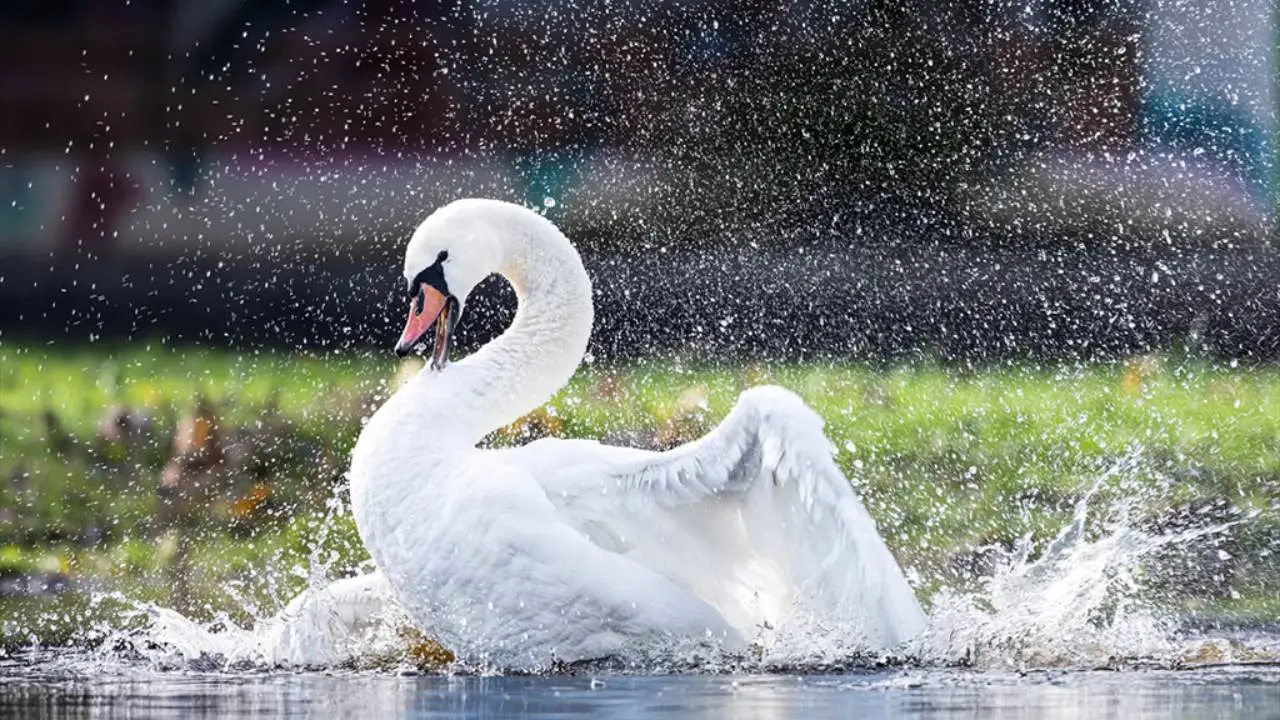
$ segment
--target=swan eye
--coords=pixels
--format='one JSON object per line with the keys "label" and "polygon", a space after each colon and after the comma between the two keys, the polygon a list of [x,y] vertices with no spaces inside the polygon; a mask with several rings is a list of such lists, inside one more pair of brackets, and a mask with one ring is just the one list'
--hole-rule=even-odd
{"label": "swan eye", "polygon": [[437,256],[436,263],[442,263],[448,259],[448,252],[443,250]]}

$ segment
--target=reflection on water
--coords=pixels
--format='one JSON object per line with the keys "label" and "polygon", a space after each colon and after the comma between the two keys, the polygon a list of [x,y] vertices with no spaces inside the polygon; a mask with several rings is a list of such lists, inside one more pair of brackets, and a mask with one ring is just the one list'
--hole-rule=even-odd
{"label": "reflection on water", "polygon": [[751,718],[836,717],[1024,718],[1202,718],[1275,717],[1280,714],[1280,671],[1237,668],[1212,672],[1099,672],[999,675],[946,671],[903,671],[837,676],[496,677],[406,676],[332,673],[216,675],[130,671],[92,675],[14,664],[0,667],[0,717],[48,717],[372,717],[401,718],[504,717],[618,718],[645,717]]}

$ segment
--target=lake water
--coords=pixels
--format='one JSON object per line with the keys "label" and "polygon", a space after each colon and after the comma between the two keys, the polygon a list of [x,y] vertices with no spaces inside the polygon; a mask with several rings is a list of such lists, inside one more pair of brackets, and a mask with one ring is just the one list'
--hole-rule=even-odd
{"label": "lake water", "polygon": [[994,718],[1280,718],[1280,667],[1237,665],[1206,670],[1044,671],[1025,673],[983,673],[955,670],[901,669],[840,675],[759,675],[456,677],[362,673],[228,673],[159,672],[119,666],[87,666],[77,671],[62,663],[34,663],[18,659],[0,666],[0,716],[32,718],[56,717],[241,718],[245,717],[514,718],[532,717],[555,718],[791,718],[795,717]]}

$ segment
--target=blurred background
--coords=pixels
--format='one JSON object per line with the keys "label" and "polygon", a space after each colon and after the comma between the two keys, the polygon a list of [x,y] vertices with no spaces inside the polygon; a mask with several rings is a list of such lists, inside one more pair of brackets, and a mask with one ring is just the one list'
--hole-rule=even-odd
{"label": "blurred background", "polygon": [[[440,204],[478,194],[529,204],[557,222],[582,251],[598,309],[588,364],[553,403],[485,441],[500,446],[552,434],[663,449],[706,433],[746,386],[775,381],[797,391],[825,417],[836,455],[922,597],[989,578],[1003,550],[1056,535],[1092,486],[1092,528],[1110,521],[1154,535],[1213,522],[1249,521],[1143,557],[1142,592],[1195,617],[1280,617],[1280,257],[1275,246],[1278,16],[1272,0],[1031,0],[1009,1],[633,0],[6,0],[0,13],[0,648],[68,636],[93,644],[90,593],[109,589],[203,617],[262,618],[313,578],[353,573],[367,559],[344,507],[342,474],[360,425],[410,371],[390,355],[405,315],[400,255],[415,225]],[[460,354],[500,332],[515,309],[509,289],[496,279],[485,284],[460,324]]]}
{"label": "blurred background", "polygon": [[[1274,250],[1277,35],[1274,8],[1265,0],[1233,0],[1225,10],[1169,0],[989,2],[648,2],[313,0],[16,0],[0,12],[0,333],[70,340],[152,337],[242,346],[333,347],[389,345],[399,319],[398,256],[416,221],[452,198],[486,194],[541,207],[582,247],[599,292],[595,355],[629,357],[668,350],[714,357],[1109,357],[1187,343],[1232,357],[1274,357],[1280,350],[1280,268]],[[490,337],[510,315],[497,282],[464,325],[464,339]]]}

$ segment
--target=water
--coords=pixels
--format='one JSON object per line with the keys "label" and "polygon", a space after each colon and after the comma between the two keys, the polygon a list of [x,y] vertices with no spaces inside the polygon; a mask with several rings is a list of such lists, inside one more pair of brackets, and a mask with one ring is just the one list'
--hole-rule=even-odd
{"label": "water", "polygon": [[0,715],[23,717],[379,717],[383,718],[528,717],[563,718],[701,717],[784,718],[864,717],[939,718],[1005,717],[1076,718],[1259,718],[1280,715],[1280,671],[1240,667],[1210,671],[1052,672],[1001,674],[955,671],[894,670],[841,675],[792,675],[547,677],[407,676],[380,674],[210,674],[121,671],[113,673],[35,672],[24,664],[1,669],[15,674],[0,677]]}

